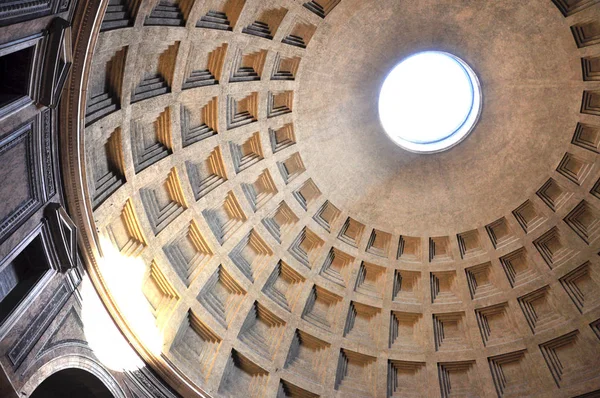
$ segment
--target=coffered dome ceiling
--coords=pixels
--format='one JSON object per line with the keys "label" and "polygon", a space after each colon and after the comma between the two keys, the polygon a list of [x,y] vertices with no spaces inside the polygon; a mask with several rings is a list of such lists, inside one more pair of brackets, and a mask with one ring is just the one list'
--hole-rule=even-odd
{"label": "coffered dome ceiling", "polygon": [[[410,2],[345,0],[197,0],[163,1],[109,0],[88,71],[81,192],[71,193],[92,279],[123,332],[157,372],[184,396],[487,396],[575,396],[600,389],[600,260],[600,183],[600,4],[597,0],[472,2],[444,0]],[[413,154],[394,145],[381,128],[377,111],[378,92],[387,74],[401,59],[425,49],[449,52],[468,62],[480,79],[483,98],[482,116],[469,138],[447,151],[428,155]],[[425,105],[436,118],[436,91]]]}
{"label": "coffered dome ceiling", "polygon": [[[361,219],[399,233],[423,235],[456,233],[483,225],[509,213],[540,186],[556,166],[569,144],[573,127],[578,122],[583,88],[580,55],[565,19],[547,2],[534,2],[523,7],[522,2],[483,2],[467,7],[455,1],[414,2],[380,1],[376,6],[369,2],[349,1],[327,19],[326,31],[316,35],[313,44],[317,50],[308,51],[299,74],[297,132],[307,168],[318,171],[315,180],[332,201]],[[382,81],[397,62],[415,52],[434,49],[454,53],[471,65],[481,79],[484,107],[478,126],[467,140],[452,150],[433,156],[411,154],[390,144],[379,123],[377,101]],[[431,117],[436,117],[436,94],[432,91],[430,104]]]}

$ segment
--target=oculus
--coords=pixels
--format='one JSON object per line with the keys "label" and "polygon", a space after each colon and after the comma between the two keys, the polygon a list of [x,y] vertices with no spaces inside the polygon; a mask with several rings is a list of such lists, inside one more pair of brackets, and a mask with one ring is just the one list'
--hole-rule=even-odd
{"label": "oculus", "polygon": [[379,96],[379,117],[385,132],[397,145],[411,152],[426,153],[434,153],[446,150],[456,145],[468,136],[478,121],[482,104],[481,90],[478,79],[473,70],[464,61],[449,53],[437,51],[428,51],[415,54],[403,60],[393,68],[384,81]]}

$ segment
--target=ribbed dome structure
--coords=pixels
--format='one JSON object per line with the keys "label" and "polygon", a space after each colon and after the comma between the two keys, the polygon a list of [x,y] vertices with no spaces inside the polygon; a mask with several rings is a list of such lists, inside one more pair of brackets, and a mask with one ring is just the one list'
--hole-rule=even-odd
{"label": "ribbed dome structure", "polygon": [[[116,321],[141,356],[183,396],[246,397],[565,397],[600,396],[600,4],[599,0],[407,1],[385,0],[109,0],[82,85],[86,91],[81,181],[85,184],[75,207],[83,227],[85,257],[97,289]],[[480,80],[483,102],[480,121],[467,139],[446,152],[425,155],[410,153],[394,145],[382,130],[377,111],[378,92],[389,71],[407,55],[430,50],[450,52],[470,64]],[[430,92],[431,118],[436,117],[436,92]]]}

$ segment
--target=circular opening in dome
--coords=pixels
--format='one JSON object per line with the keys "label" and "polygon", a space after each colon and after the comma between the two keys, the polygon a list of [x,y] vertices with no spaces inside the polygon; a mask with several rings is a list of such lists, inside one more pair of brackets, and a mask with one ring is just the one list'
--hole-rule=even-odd
{"label": "circular opening in dome", "polygon": [[379,98],[379,117],[385,132],[397,145],[412,152],[431,153],[447,150],[460,142],[471,132],[478,120],[481,108],[481,90],[477,77],[471,68],[462,60],[451,54],[438,51],[419,52],[407,58],[394,67],[383,83]]}

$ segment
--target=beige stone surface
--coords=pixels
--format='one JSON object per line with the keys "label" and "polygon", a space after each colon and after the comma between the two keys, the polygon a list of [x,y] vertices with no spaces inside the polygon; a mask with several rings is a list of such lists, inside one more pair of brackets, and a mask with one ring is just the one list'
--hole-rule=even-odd
{"label": "beige stone surface", "polygon": [[[489,223],[513,210],[528,196],[538,189],[558,163],[569,143],[579,116],[580,100],[583,87],[579,54],[567,22],[551,3],[513,1],[468,3],[452,1],[400,2],[391,0],[375,2],[343,1],[317,32],[299,76],[297,127],[299,139],[309,168],[320,172],[314,178],[332,202],[354,214],[357,219],[406,235],[444,235],[464,231]],[[447,51],[460,57],[472,67],[480,79],[483,98],[483,108],[480,121],[468,139],[452,150],[434,155],[423,155],[408,153],[392,144],[383,131],[379,121],[377,107],[379,90],[386,76],[395,64],[413,53],[426,50]],[[436,94],[432,91],[429,107],[432,119],[436,117]]]}
{"label": "beige stone surface", "polygon": [[[599,44],[578,48],[570,27],[600,20],[600,3],[565,18],[551,1],[478,2],[450,0],[417,2],[337,0],[319,2],[329,11],[324,20],[308,10],[300,0],[227,2],[197,0],[186,14],[186,27],[143,26],[155,2],[143,1],[133,27],[100,33],[93,62],[103,63],[124,46],[128,47],[120,93],[121,109],[85,127],[86,170],[89,200],[103,171],[102,148],[110,137],[120,137],[122,158],[110,152],[111,169],[127,180],[94,210],[92,222],[104,245],[96,260],[116,249],[120,251],[124,274],[140,262],[145,270],[139,287],[131,280],[131,297],[119,297],[110,266],[97,268],[121,314],[130,314],[133,297],[145,294],[162,341],[155,362],[170,361],[173,386],[191,385],[214,396],[276,396],[281,387],[289,397],[300,390],[321,396],[491,396],[572,396],[600,389],[598,321],[600,190],[597,186],[599,129],[575,140],[578,123],[600,126],[593,99],[588,110],[582,108],[583,90],[599,90],[598,79],[582,80],[581,57],[599,57]],[[381,130],[377,115],[377,93],[386,74],[402,57],[427,48],[448,51],[460,56],[475,69],[482,84],[484,103],[480,124],[464,142],[448,151],[433,155],[414,155],[394,146]],[[182,104],[190,110],[190,126],[198,126],[202,107],[216,97],[218,105],[216,133],[185,147],[182,135]],[[218,84],[181,90],[192,70],[203,69],[204,54],[227,45]],[[169,93],[130,103],[143,71],[161,72],[172,88]],[[270,41],[241,32],[264,12],[282,7],[288,10]],[[194,27],[208,9],[230,12],[237,21],[231,32]],[[271,80],[279,58],[301,58],[294,81]],[[296,143],[273,151],[268,132],[292,124]],[[260,80],[232,83],[241,55],[261,54],[248,58]],[[160,142],[165,154],[140,171],[139,148]],[[310,32],[306,50],[281,42],[290,32]],[[237,103],[257,121],[238,127],[229,114]],[[283,92],[288,114],[274,109],[268,99]],[[311,197],[303,189],[310,180],[316,186]],[[248,199],[249,185],[263,192]],[[435,117],[435,93],[431,93],[431,116]],[[139,334],[134,318],[128,320],[134,335]],[[554,355],[563,363],[562,371],[553,366]],[[207,181],[194,175],[202,172],[214,175]],[[594,37],[594,27],[583,29],[587,36]],[[298,22],[314,26],[296,29]]]}

